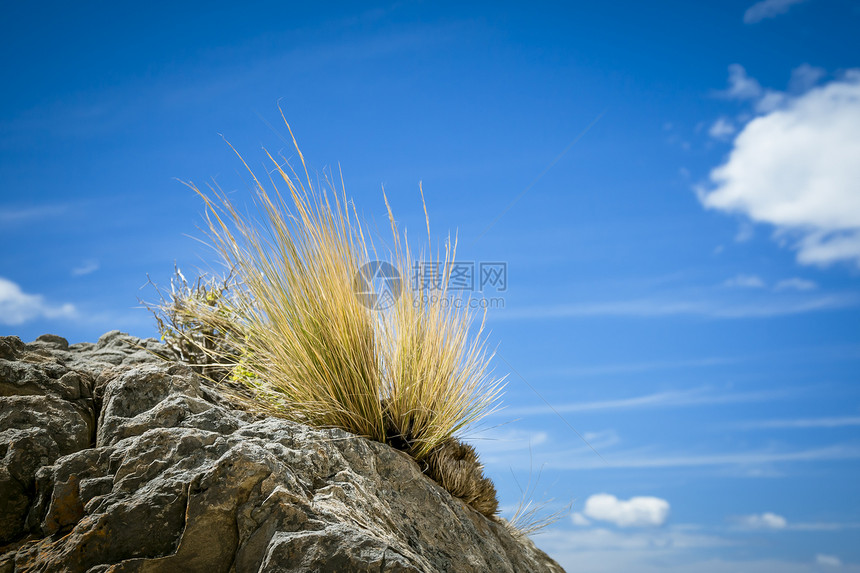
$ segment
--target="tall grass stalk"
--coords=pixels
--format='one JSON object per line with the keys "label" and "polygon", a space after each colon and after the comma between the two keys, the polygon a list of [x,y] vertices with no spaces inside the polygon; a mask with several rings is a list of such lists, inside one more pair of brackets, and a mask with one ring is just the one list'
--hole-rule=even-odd
{"label": "tall grass stalk", "polygon": [[[213,244],[226,267],[233,269],[239,293],[231,299],[232,328],[240,341],[241,366],[249,375],[241,378],[254,393],[253,406],[270,413],[323,427],[339,427],[362,436],[401,447],[421,462],[445,441],[490,412],[497,401],[502,382],[489,377],[482,321],[477,333],[470,332],[474,316],[467,306],[452,304],[447,287],[457,243],[447,240],[441,263],[441,289],[425,299],[425,290],[408,279],[415,268],[431,262],[411,255],[404,231],[402,237],[387,201],[394,247],[386,257],[400,273],[403,291],[392,307],[381,312],[367,307],[355,293],[355,281],[363,264],[379,257],[342,185],[338,191],[327,177],[323,189],[315,189],[299,147],[292,138],[302,165],[303,177],[269,156],[283,192],[271,177],[271,192],[252,174],[255,190],[256,217],[244,213],[218,187],[209,187],[209,194],[190,184],[206,203],[208,230]],[[207,321],[207,309],[201,309],[200,321]]]}

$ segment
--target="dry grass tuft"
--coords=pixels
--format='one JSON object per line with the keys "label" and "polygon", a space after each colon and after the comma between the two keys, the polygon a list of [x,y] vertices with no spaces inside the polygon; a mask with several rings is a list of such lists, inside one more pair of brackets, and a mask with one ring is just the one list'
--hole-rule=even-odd
{"label": "dry grass tuft", "polygon": [[303,176],[269,156],[284,192],[271,180],[271,193],[255,177],[254,218],[232,203],[218,187],[210,187],[208,193],[189,183],[206,203],[209,235],[225,266],[233,270],[236,285],[229,299],[220,294],[225,306],[202,304],[183,304],[182,320],[206,332],[227,332],[230,344],[211,344],[205,337],[184,336],[183,341],[205,341],[195,347],[207,356],[208,364],[232,369],[232,379],[254,395],[249,405],[258,410],[321,427],[335,427],[403,449],[424,466],[431,477],[489,517],[497,511],[494,487],[482,474],[473,449],[452,439],[460,431],[484,417],[494,408],[502,383],[488,376],[488,354],[482,337],[483,321],[475,334],[471,330],[474,317],[467,304],[452,304],[446,288],[457,244],[448,239],[439,265],[442,288],[430,297],[409,279],[414,268],[429,262],[422,256],[414,258],[389,209],[393,246],[387,257],[400,274],[402,293],[385,311],[371,310],[355,292],[355,282],[363,264],[380,258],[341,187],[338,192],[327,177],[322,190],[314,187],[297,145]]}
{"label": "dry grass tuft", "polygon": [[473,447],[454,438],[448,438],[431,453],[427,460],[427,474],[453,495],[461,499],[483,514],[489,516],[497,514],[498,510],[498,503],[496,490],[491,480],[483,475],[483,466],[479,463],[476,452]]}
{"label": "dry grass tuft", "polygon": [[520,487],[521,493],[521,498],[511,518],[505,522],[513,534],[523,537],[530,536],[539,532],[570,514],[573,505],[573,501],[554,511],[548,511],[549,507],[554,504],[555,499],[545,499],[539,502],[535,502],[536,496],[536,491],[542,472],[542,467],[536,478],[532,481],[532,474],[530,470],[529,480],[525,488]]}

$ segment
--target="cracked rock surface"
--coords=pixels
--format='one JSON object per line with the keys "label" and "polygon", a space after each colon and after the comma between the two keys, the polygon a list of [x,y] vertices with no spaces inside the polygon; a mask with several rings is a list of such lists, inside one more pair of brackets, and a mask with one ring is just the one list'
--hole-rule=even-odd
{"label": "cracked rock surface", "polygon": [[0,573],[25,572],[337,572],[563,572],[562,568],[525,538],[513,535],[506,523],[485,518],[427,478],[409,457],[385,445],[359,438],[340,430],[317,430],[300,424],[236,410],[187,367],[158,359],[165,348],[153,339],[142,340],[112,330],[96,342],[71,345],[58,336],[44,335],[27,345],[15,337],[0,337]]}

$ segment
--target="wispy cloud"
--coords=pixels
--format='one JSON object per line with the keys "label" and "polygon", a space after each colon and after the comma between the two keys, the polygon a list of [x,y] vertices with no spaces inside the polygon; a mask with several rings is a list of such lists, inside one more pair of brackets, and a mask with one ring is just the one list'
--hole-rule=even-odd
{"label": "wispy cloud", "polygon": [[817,289],[818,285],[813,281],[795,277],[782,280],[776,283],[774,290],[778,292],[781,291],[793,290],[798,291],[809,291]]}
{"label": "wispy cloud", "polygon": [[25,293],[19,285],[0,276],[0,324],[16,326],[38,318],[73,318],[77,316],[77,311],[74,305],[68,303],[59,305],[47,303],[42,295]]}
{"label": "wispy cloud", "polygon": [[763,512],[765,513],[739,516],[734,519],[740,527],[750,529],[769,529],[776,530],[783,529],[787,526],[787,521],[783,516],[770,512]]}
{"label": "wispy cloud", "polygon": [[792,419],[764,420],[741,422],[731,426],[740,429],[796,429],[819,428],[833,428],[855,426],[860,426],[860,417],[856,416],[847,416],[843,417],[808,418]]}
{"label": "wispy cloud", "polygon": [[[705,531],[696,524],[678,524],[649,529],[621,530],[599,527],[576,527],[572,529],[556,527],[546,530],[535,540],[542,549],[550,554],[568,571],[587,571],[595,573],[615,573],[621,571],[634,571],[638,573],[749,573],[821,573],[823,565],[837,567],[848,573],[860,573],[860,566],[843,563],[838,557],[828,554],[802,554],[793,561],[788,558],[772,559],[749,559],[748,541],[736,535],[729,536]],[[733,548],[741,550],[733,560],[731,552]]]}
{"label": "wispy cloud", "polygon": [[800,297],[771,297],[749,302],[738,302],[711,300],[672,301],[647,299],[549,305],[503,309],[492,315],[492,320],[534,320],[612,316],[648,318],[678,316],[694,316],[717,319],[766,318],[856,307],[860,302],[860,293],[848,293]]}
{"label": "wispy cloud", "polygon": [[[730,404],[765,401],[790,397],[798,393],[799,389],[788,389],[748,392],[723,392],[711,387],[700,387],[689,390],[669,391],[619,399],[598,401],[554,404],[553,408],[559,413],[652,408],[664,408],[703,405]],[[551,412],[547,406],[537,406],[503,409],[499,413],[509,416],[545,415]]]}
{"label": "wispy cloud", "polygon": [[806,0],[763,0],[753,5],[745,11],[743,21],[747,24],[757,23],[763,20],[772,18],[787,13],[792,6],[803,2]]}
{"label": "wispy cloud", "polygon": [[856,529],[860,528],[860,523],[854,522],[800,522],[798,523],[789,523],[787,527],[788,530],[797,531],[840,531],[848,529]]}
{"label": "wispy cloud", "polygon": [[842,567],[842,560],[835,556],[826,554],[816,554],[816,564],[832,567]]}
{"label": "wispy cloud", "polygon": [[7,225],[30,223],[46,219],[53,218],[65,215],[69,209],[68,204],[51,204],[47,205],[42,205],[23,207],[0,206],[0,224]]}
{"label": "wispy cloud", "polygon": [[860,447],[849,445],[836,445],[827,447],[790,451],[757,451],[699,454],[677,454],[663,455],[652,452],[602,452],[604,460],[580,451],[575,453],[557,452],[546,464],[547,468],[567,470],[606,469],[647,469],[718,466],[753,466],[777,463],[795,463],[860,459]]}
{"label": "wispy cloud", "polygon": [[558,376],[589,376],[648,372],[658,370],[680,369],[694,367],[705,367],[736,363],[742,359],[736,358],[710,357],[706,358],[683,360],[669,360],[617,364],[587,365],[540,371],[536,374],[543,376],[547,375]]}
{"label": "wispy cloud", "polygon": [[80,265],[72,269],[72,276],[82,276],[93,273],[100,268],[99,262],[95,260],[86,260]]}
{"label": "wispy cloud", "polygon": [[522,451],[545,443],[548,438],[548,433],[541,431],[505,430],[498,428],[494,428],[481,432],[475,436],[465,437],[466,441],[471,443],[477,447],[483,455],[503,454],[513,451]]}
{"label": "wispy cloud", "polygon": [[723,282],[723,286],[734,288],[764,288],[766,285],[764,281],[759,277],[755,275],[746,275],[740,274]]}
{"label": "wispy cloud", "polygon": [[733,522],[737,528],[744,529],[782,531],[839,531],[860,528],[860,523],[856,522],[793,522],[781,515],[771,512],[730,517],[729,520]]}
{"label": "wispy cloud", "polygon": [[708,130],[708,134],[713,138],[721,140],[724,140],[736,132],[736,128],[730,120],[721,117],[716,120]]}
{"label": "wispy cloud", "polygon": [[730,99],[743,100],[754,100],[760,98],[764,90],[757,80],[747,75],[745,68],[741,64],[734,63],[729,65],[728,70],[728,87],[724,90],[717,93],[719,96]]}

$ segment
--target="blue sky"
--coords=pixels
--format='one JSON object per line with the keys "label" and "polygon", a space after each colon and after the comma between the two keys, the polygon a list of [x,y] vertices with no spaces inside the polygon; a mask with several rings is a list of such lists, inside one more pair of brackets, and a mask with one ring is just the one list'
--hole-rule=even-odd
{"label": "blue sky", "polygon": [[4,10],[0,145],[0,334],[30,339],[49,331],[79,343],[116,328],[141,336],[156,336],[155,324],[137,302],[156,298],[146,276],[166,285],[175,261],[189,274],[215,260],[210,252],[190,237],[202,237],[202,204],[181,180],[246,192],[249,178],[221,135],[262,171],[263,149],[291,154],[277,107],[280,102],[311,168],[342,168],[347,190],[367,220],[385,224],[382,184],[401,223],[421,233],[424,223],[417,183],[422,182],[435,235],[458,232],[460,260],[506,262],[509,281],[500,307],[489,312],[490,342],[498,347],[496,373],[509,375],[504,410],[487,421],[494,428],[473,437],[508,509],[516,504],[531,475],[533,498],[551,512],[573,501],[572,511],[534,540],[571,571],[860,571],[860,328],[860,39],[860,6],[847,0],[749,0],[720,2],[508,3],[421,3],[316,5],[209,3],[197,5],[90,3],[85,6],[16,4]]}

